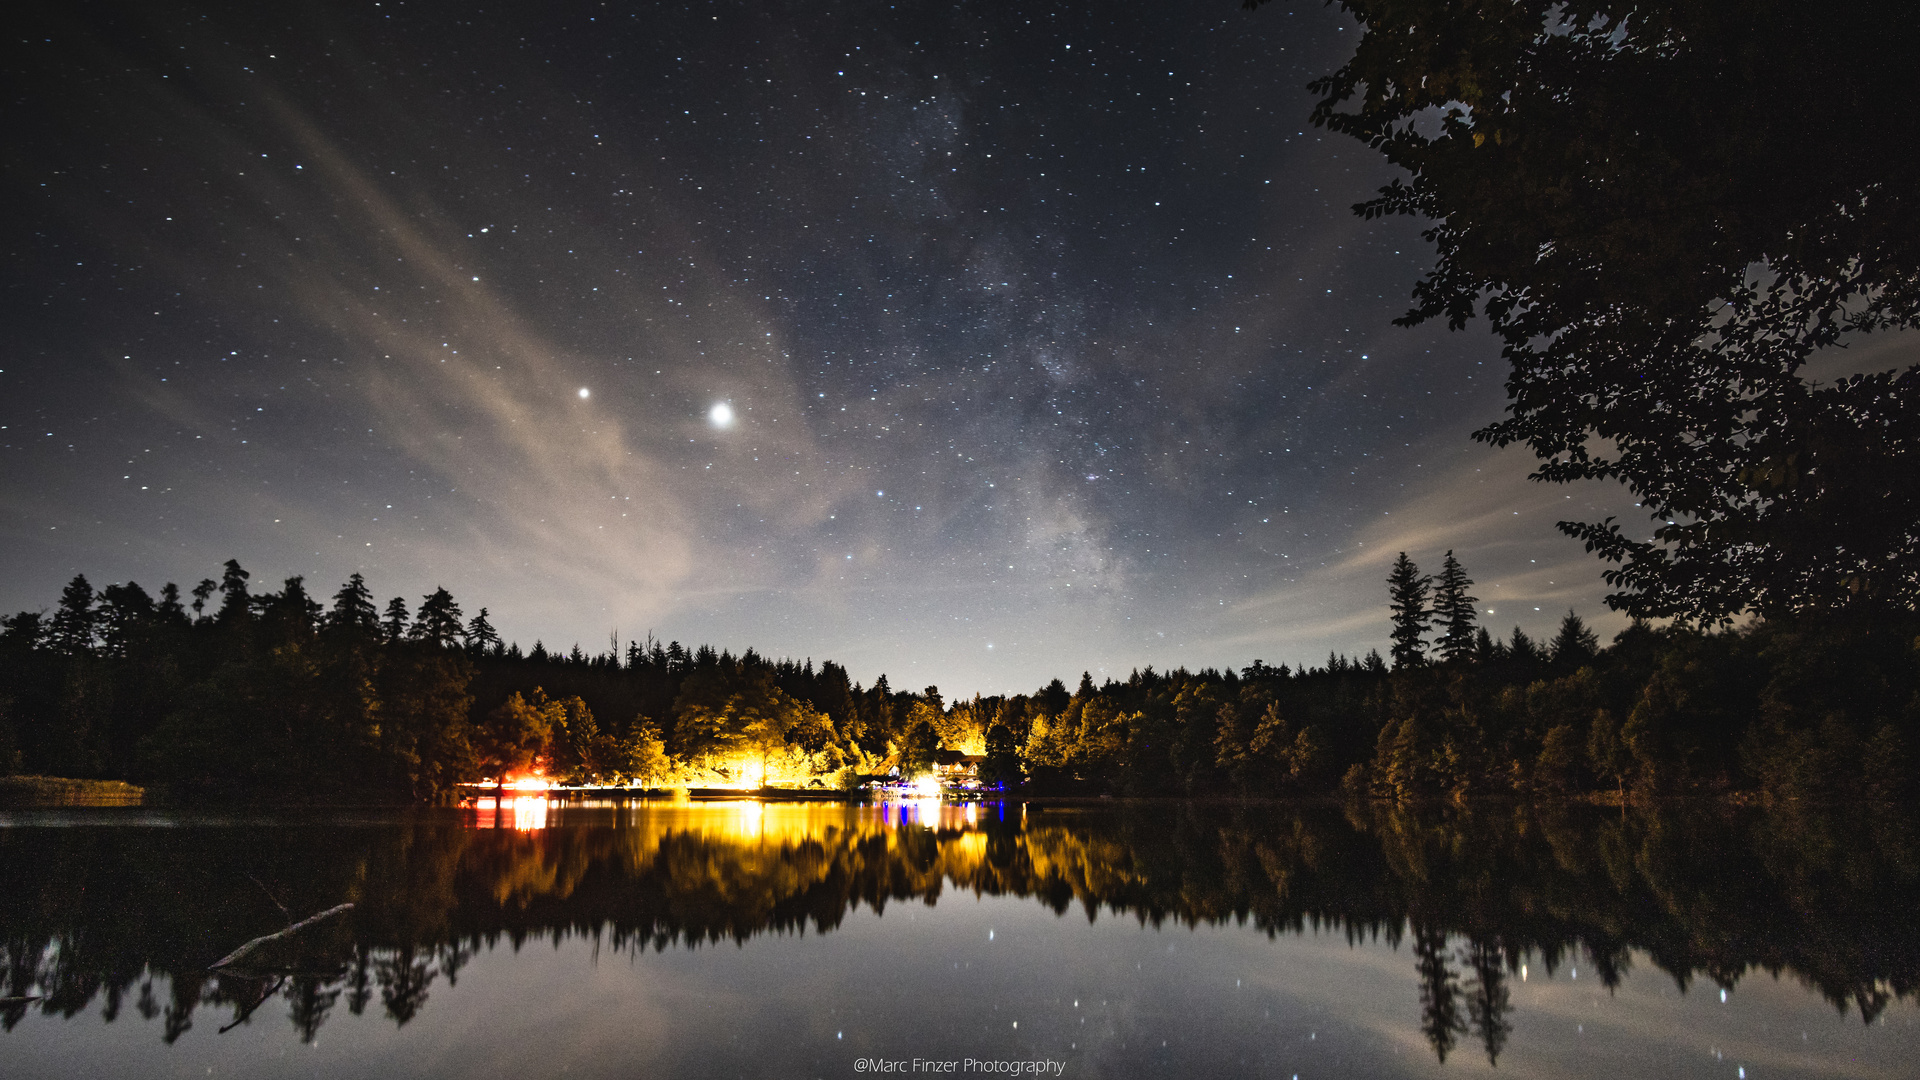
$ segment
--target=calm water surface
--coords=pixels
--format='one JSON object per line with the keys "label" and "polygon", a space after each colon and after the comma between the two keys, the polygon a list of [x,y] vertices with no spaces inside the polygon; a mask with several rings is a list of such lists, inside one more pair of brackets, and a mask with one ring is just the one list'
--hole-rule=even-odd
{"label": "calm water surface", "polygon": [[[954,1062],[1033,1062],[1063,1077],[1199,1076],[1912,1077],[1920,1074],[1920,832],[1908,814],[1507,808],[1437,811],[1178,804],[849,806],[737,803],[558,806],[527,799],[504,808],[410,815],[213,816],[131,808],[0,813],[0,1075],[13,1076],[857,1077],[865,1060]],[[207,967],[242,943],[348,901],[354,909],[256,950],[226,975]]]}

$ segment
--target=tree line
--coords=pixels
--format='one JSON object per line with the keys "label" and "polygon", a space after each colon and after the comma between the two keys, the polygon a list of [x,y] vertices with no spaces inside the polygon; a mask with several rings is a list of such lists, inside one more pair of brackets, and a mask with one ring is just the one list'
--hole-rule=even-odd
{"label": "tree line", "polygon": [[917,776],[957,754],[972,755],[984,783],[1033,792],[1377,797],[1410,801],[1494,795],[1630,798],[1636,795],[1737,794],[1789,798],[1899,798],[1914,794],[1914,748],[1920,725],[1920,629],[1911,618],[1870,621],[1804,615],[1715,631],[1635,622],[1605,646],[1571,610],[1549,641],[1479,626],[1471,579],[1450,550],[1430,577],[1403,553],[1388,578],[1390,655],[1329,656],[1323,664],[1132,671],[1126,679],[1052,681],[1032,693],[947,701],[937,687],[896,692],[883,675],[864,687],[841,666],[643,638],[592,653],[504,643],[483,607],[469,618],[446,589],[380,606],[356,573],[323,605],[293,576],[273,592],[255,592],[237,561],[184,594],[170,583],[155,596],[133,582],[96,589],[76,576],[52,612],[23,612],[0,621],[0,771],[135,780],[183,797],[445,800],[464,782],[536,775],[556,781],[662,787],[856,786],[877,776]]}

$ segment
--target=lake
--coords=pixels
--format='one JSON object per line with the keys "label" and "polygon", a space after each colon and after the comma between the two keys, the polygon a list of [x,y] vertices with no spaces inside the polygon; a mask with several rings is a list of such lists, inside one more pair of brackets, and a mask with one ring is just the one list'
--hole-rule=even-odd
{"label": "lake", "polygon": [[[1240,1077],[1914,1077],[1920,1054],[1920,821],[1885,808],[1768,811],[1710,806],[1393,808],[1173,802],[834,805],[737,801],[572,805],[525,797],[496,808],[407,812],[193,812],[134,807],[0,811],[0,1076],[852,1077],[882,1074]],[[208,967],[247,942],[347,902],[353,907],[260,946],[217,974]]]}

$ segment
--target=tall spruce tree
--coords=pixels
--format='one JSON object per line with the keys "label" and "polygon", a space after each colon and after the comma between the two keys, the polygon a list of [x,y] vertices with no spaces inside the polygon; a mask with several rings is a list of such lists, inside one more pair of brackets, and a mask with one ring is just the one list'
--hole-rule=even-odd
{"label": "tall spruce tree", "polygon": [[[501,640],[488,618],[488,609],[483,606],[469,622],[465,632],[465,641],[469,652],[475,655],[486,655],[501,645]],[[633,657],[644,657],[646,652],[635,642],[629,647],[630,660],[629,667],[639,666],[630,659]]]}
{"label": "tall spruce tree", "polygon": [[[416,614],[411,637],[443,648],[452,646],[463,634],[462,611],[449,592],[443,587],[437,587],[433,593],[426,596]],[[579,648],[576,644],[574,651],[578,660]]]}
{"label": "tall spruce tree", "polygon": [[371,635],[379,632],[379,612],[361,573],[352,573],[348,580],[334,596],[334,606],[328,618],[329,627],[337,629],[352,629]]}
{"label": "tall spruce tree", "polygon": [[252,613],[252,601],[248,588],[249,572],[243,569],[236,559],[228,559],[223,567],[223,575],[219,590],[223,597],[222,604],[215,617],[223,626],[245,623],[250,620]]}
{"label": "tall spruce tree", "polygon": [[96,593],[84,575],[76,575],[63,590],[60,605],[51,621],[50,641],[55,650],[70,656],[92,653],[101,617],[95,606]]}
{"label": "tall spruce tree", "polygon": [[187,621],[178,585],[168,581],[162,588],[155,613],[162,624],[170,626],[184,625]]}
{"label": "tall spruce tree", "polygon": [[1445,660],[1450,662],[1469,659],[1473,652],[1476,623],[1475,605],[1479,599],[1468,594],[1467,589],[1474,584],[1450,548],[1446,553],[1441,571],[1433,579],[1433,614],[1441,629],[1436,645]]}
{"label": "tall spruce tree", "polygon": [[382,627],[385,640],[390,643],[399,642],[407,636],[409,617],[407,605],[403,597],[396,596],[389,603],[385,611],[385,619]]}
{"label": "tall spruce tree", "polygon": [[1570,608],[1555,637],[1548,647],[1552,662],[1556,667],[1572,670],[1591,662],[1599,653],[1599,639]]}
{"label": "tall spruce tree", "polygon": [[1388,579],[1392,617],[1391,652],[1394,669],[1422,664],[1425,659],[1424,639],[1434,614],[1429,606],[1430,579],[1420,573],[1416,564],[1402,551],[1394,564]]}

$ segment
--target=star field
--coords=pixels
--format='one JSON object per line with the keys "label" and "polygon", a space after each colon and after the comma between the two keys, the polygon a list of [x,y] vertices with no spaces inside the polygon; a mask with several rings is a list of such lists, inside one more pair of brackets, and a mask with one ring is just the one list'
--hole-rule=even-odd
{"label": "star field", "polygon": [[844,660],[857,678],[1012,692],[1079,671],[1314,660],[1383,643],[1385,567],[1403,547],[1424,564],[1458,550],[1496,627],[1548,628],[1570,604],[1600,616],[1598,568],[1551,523],[1615,511],[1620,492],[1528,485],[1528,460],[1466,441],[1502,408],[1498,351],[1484,332],[1390,326],[1432,254],[1411,220],[1360,222],[1348,209],[1392,176],[1372,152],[1306,126],[1306,82],[1338,65],[1358,32],[1335,10],[1213,6],[559,5],[478,7],[366,2],[311,5],[78,4],[16,26],[7,71],[5,361],[0,371],[0,607],[45,607],[67,578],[192,582],[234,556],[266,584],[299,572],[321,593],[357,570],[384,596],[446,586],[470,608],[487,605],[506,638],[596,648],[614,631]]}

